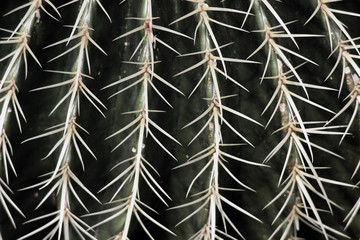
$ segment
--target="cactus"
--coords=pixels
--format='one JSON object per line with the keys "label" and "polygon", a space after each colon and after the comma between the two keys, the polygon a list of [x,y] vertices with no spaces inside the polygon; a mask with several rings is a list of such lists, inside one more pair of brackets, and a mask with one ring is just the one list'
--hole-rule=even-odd
{"label": "cactus", "polygon": [[311,0],[297,1],[253,0],[244,1],[206,0],[124,0],[119,2],[98,0],[35,0],[23,1],[18,0],[2,2],[0,28],[0,130],[0,210],[0,239],[116,239],[188,239],[199,240],[232,239],[358,239],[360,235],[359,224],[360,197],[358,183],[360,163],[358,157],[359,135],[359,27],[360,8],[356,1]]}

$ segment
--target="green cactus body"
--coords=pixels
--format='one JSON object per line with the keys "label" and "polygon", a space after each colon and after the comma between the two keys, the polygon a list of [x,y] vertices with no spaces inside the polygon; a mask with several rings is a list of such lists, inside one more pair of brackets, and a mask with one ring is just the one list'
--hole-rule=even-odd
{"label": "green cactus body", "polygon": [[339,1],[323,0],[289,1],[261,0],[238,1],[222,0],[126,0],[122,1],[86,0],[67,1],[49,0],[15,1],[1,2],[0,35],[0,239],[116,239],[179,239],[204,240],[227,239],[260,239],[360,239],[359,190],[357,184],[359,173],[359,83],[360,69],[359,24],[360,10],[357,0]]}

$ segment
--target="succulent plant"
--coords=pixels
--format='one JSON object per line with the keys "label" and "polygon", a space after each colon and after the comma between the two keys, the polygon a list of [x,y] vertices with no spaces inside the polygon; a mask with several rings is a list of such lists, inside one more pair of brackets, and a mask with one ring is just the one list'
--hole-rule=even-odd
{"label": "succulent plant", "polygon": [[360,239],[359,216],[360,196],[357,184],[359,177],[359,63],[360,55],[359,35],[360,9],[357,0],[319,0],[288,1],[262,0],[237,1],[223,0],[124,0],[119,2],[96,0],[34,0],[26,1],[15,0],[1,2],[0,79],[0,163],[0,239],[116,239],[181,239],[204,240],[227,239]]}

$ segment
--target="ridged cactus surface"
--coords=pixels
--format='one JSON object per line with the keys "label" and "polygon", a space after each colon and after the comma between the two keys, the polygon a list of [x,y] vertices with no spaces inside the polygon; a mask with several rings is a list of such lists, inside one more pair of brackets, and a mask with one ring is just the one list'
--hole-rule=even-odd
{"label": "ridged cactus surface", "polygon": [[301,239],[360,239],[359,145],[360,63],[360,5],[358,0],[313,0],[291,1],[261,0],[125,0],[121,1],[89,0],[14,0],[0,2],[0,182],[0,240],[25,239],[96,239],[100,240],[171,239],[212,240],[219,239],[280,240]]}

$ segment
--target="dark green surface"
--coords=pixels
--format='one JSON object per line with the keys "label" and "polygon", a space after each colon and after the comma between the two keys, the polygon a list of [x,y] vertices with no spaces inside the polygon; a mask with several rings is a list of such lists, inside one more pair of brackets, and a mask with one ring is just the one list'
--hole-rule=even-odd
{"label": "dark green surface", "polygon": [[[108,202],[119,183],[101,193],[96,193],[121,172],[120,168],[108,172],[116,163],[131,156],[131,148],[137,144],[136,135],[115,151],[110,152],[127,134],[122,134],[108,140],[104,139],[134,119],[133,115],[121,115],[122,112],[134,110],[141,87],[133,88],[108,100],[109,96],[125,85],[121,85],[100,91],[105,86],[138,70],[136,66],[122,64],[123,60],[128,60],[142,36],[138,33],[116,41],[111,41],[116,37],[140,25],[138,21],[124,19],[130,16],[139,16],[143,0],[128,0],[119,6],[117,1],[101,1],[113,20],[111,24],[98,6],[95,10],[92,26],[95,30],[92,37],[104,50],[108,57],[90,45],[91,74],[96,80],[87,80],[86,85],[107,107],[104,119],[88,101],[82,98],[78,122],[91,133],[82,136],[99,160],[95,160],[82,148],[85,169],[84,173],[74,151],[73,170],[82,181],[103,203]],[[28,122],[22,124],[23,132],[19,133],[14,114],[10,114],[6,127],[14,150],[13,161],[19,177],[10,174],[10,186],[15,195],[10,195],[29,220],[56,210],[57,206],[56,196],[51,197],[40,209],[34,210],[47,191],[35,189],[26,191],[16,191],[39,181],[38,176],[53,170],[57,155],[41,161],[60,136],[41,139],[21,144],[23,140],[42,133],[45,129],[63,121],[66,115],[65,103],[53,115],[47,116],[68,89],[58,89],[33,92],[28,90],[64,80],[63,76],[42,71],[46,69],[70,69],[74,56],[70,55],[50,63],[46,61],[66,50],[65,44],[48,49],[44,47],[69,35],[70,30],[61,26],[75,23],[79,2],[60,9],[62,17],[58,23],[42,12],[40,22],[35,25],[31,34],[30,46],[42,65],[42,70],[28,54],[28,79],[24,79],[23,66],[16,81],[19,88],[18,97]],[[157,73],[182,91],[187,96],[182,96],[164,85],[156,84],[174,109],[166,105],[154,91],[150,95],[150,109],[165,109],[167,113],[152,113],[150,118],[183,144],[178,145],[154,130],[158,138],[176,158],[177,163],[150,138],[145,139],[145,158],[152,163],[161,176],[155,178],[172,198],[168,203],[171,208],[189,201],[185,196],[189,184],[206,161],[172,171],[172,168],[186,161],[187,156],[197,153],[211,142],[211,131],[206,131],[188,147],[189,142],[203,126],[205,119],[181,131],[181,128],[194,119],[207,108],[205,97],[210,97],[204,82],[190,99],[187,98],[204,71],[202,67],[175,78],[174,75],[201,60],[200,56],[180,58],[158,43],[155,50],[155,59],[162,62],[154,66]],[[225,196],[263,221],[263,225],[226,206],[225,210],[247,240],[267,239],[278,225],[280,219],[271,227],[271,223],[281,205],[283,199],[266,209],[261,210],[279,191],[277,184],[286,152],[285,147],[269,162],[270,168],[261,168],[230,161],[228,167],[239,179],[257,191],[227,192]],[[331,52],[326,31],[319,13],[309,24],[303,25],[316,6],[309,0],[296,2],[287,0],[281,2],[269,0],[284,21],[299,20],[288,27],[292,33],[326,34],[325,38],[297,38],[300,50],[296,49],[290,39],[281,39],[280,43],[316,62],[319,66],[307,64],[298,70],[304,82],[338,88],[341,71],[340,66],[335,72],[332,80],[322,83],[336,61],[335,56],[326,59]],[[267,56],[267,48],[263,48],[251,59],[263,63],[262,65],[231,63],[226,63],[228,74],[249,89],[248,93],[221,77],[221,95],[239,94],[236,98],[224,99],[223,104],[243,113],[265,125],[275,105],[261,117],[262,111],[271,97],[276,84],[266,80],[260,85],[260,79]],[[359,158],[358,116],[350,129],[351,134],[339,145],[340,136],[311,136],[312,141],[343,156],[345,161],[314,149],[314,160],[317,166],[330,166],[331,169],[320,171],[321,176],[348,183],[356,184],[359,179],[359,174],[350,180]],[[168,211],[143,181],[140,188],[141,200],[158,211],[160,215],[151,215],[178,235],[174,237],[145,220],[145,224],[156,239],[187,239],[204,224],[206,210],[175,228],[174,227],[192,208],[187,208]],[[254,146],[231,147],[228,151],[241,158],[260,163],[281,139],[281,134],[271,135],[273,131],[281,127],[281,118],[278,112],[267,130],[230,114],[225,116]],[[221,50],[224,57],[245,59],[262,43],[264,35],[260,33],[245,33],[212,24],[219,46],[233,41],[235,43]],[[325,185],[329,198],[343,207],[343,211],[336,209],[333,216],[326,213],[321,214],[323,222],[342,232],[344,226],[343,219],[360,196],[359,190]],[[153,1],[153,17],[160,17],[156,24],[167,27],[169,23],[194,9],[194,4],[183,1]],[[16,212],[10,209],[18,228],[14,230],[4,212],[0,210],[0,230],[4,240],[19,238],[47,222],[43,221],[23,225],[24,219]],[[201,28],[195,46],[190,39],[158,31],[158,37],[183,54],[202,50],[201,39],[205,33]],[[349,94],[345,86],[339,99],[336,93],[320,90],[309,90],[310,99],[336,112],[346,103],[341,100]],[[333,116],[299,101],[297,106],[304,120],[329,120]],[[97,237],[104,240],[122,231],[122,220],[118,218],[97,228]],[[231,13],[211,12],[210,16],[227,24],[240,27],[244,15]],[[198,17],[192,17],[168,27],[193,37]],[[212,0],[208,5],[247,10],[249,1]],[[0,18],[0,27],[10,29],[15,27],[26,11],[22,10],[11,15]],[[360,35],[359,18],[337,15],[347,25],[350,35],[355,38]],[[360,6],[357,0],[350,0],[332,4],[335,8],[360,13]],[[91,212],[107,209],[109,205],[101,205],[81,192],[82,199]],[[360,219],[358,216],[345,232],[352,240],[360,237]],[[298,235],[311,240],[325,238],[302,224]],[[148,239],[141,227],[133,221],[130,239]],[[25,1],[2,1],[0,5],[1,16]],[[221,132],[225,142],[243,142],[224,125]],[[262,27],[254,16],[250,16],[243,29],[251,31]],[[205,173],[195,184],[192,193],[203,190],[207,185],[208,178]],[[220,171],[221,186],[238,187],[224,171]],[[354,107],[350,107],[341,117],[336,120],[336,124],[348,124]],[[82,218],[91,225],[101,220],[102,216]],[[0,58],[9,53],[9,47],[0,44]],[[74,204],[71,209],[79,216],[85,214],[82,208]],[[128,186],[118,197],[128,195],[132,186]],[[47,234],[46,230],[30,239],[40,239]],[[7,61],[0,62],[0,74],[4,71]],[[268,20],[274,25],[278,24],[267,11]],[[297,58],[290,58],[294,66],[302,62]],[[256,4],[251,12],[255,14],[259,12]],[[63,1],[53,1],[55,6],[61,5]],[[274,70],[269,68],[267,76],[274,74]],[[319,201],[319,207],[327,207],[323,201]],[[239,237],[232,229],[228,234]],[[217,226],[223,229],[220,217]],[[304,95],[300,88],[298,94]],[[2,32],[0,36],[8,36]]]}

